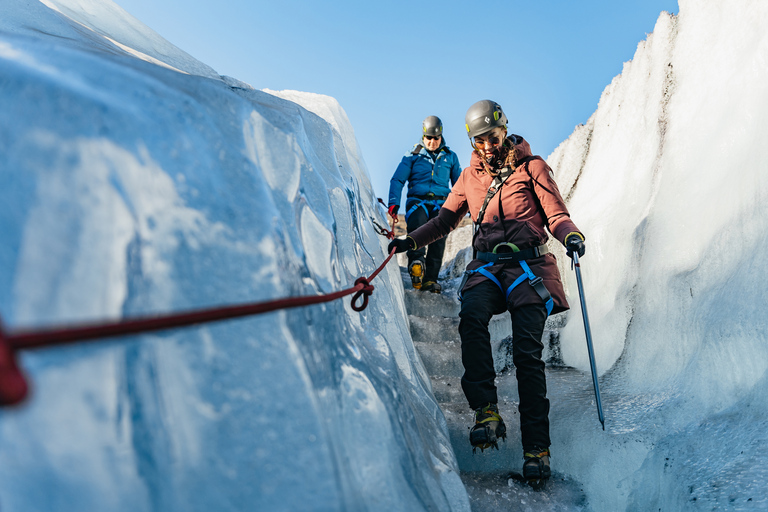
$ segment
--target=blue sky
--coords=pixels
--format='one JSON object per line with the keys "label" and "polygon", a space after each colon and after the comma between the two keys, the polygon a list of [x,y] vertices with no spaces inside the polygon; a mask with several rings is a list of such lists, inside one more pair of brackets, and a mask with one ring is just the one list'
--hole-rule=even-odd
{"label": "blue sky", "polygon": [[602,91],[633,56],[637,46],[652,31],[661,10],[678,14],[677,0],[565,0],[460,2],[451,0],[430,3],[390,0],[380,3],[341,0],[328,2],[306,0],[205,2],[184,0],[115,0],[120,6],[177,46],[224,75],[232,76],[260,89],[289,89],[326,94],[337,99],[350,118],[370,173],[375,193],[386,201],[390,177],[404,154],[419,140],[422,120],[432,114],[442,118],[446,142],[458,155],[462,166],[468,165],[471,149],[464,128],[464,114],[471,104],[483,98],[500,102],[510,121],[510,131],[524,136],[530,142],[533,152],[546,158],[580,123],[584,123],[595,110]]}

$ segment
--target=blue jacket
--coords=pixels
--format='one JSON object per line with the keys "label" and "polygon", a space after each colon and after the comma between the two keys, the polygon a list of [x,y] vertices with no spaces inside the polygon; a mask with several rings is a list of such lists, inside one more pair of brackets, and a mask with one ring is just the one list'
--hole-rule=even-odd
{"label": "blue jacket", "polygon": [[[388,206],[395,205],[400,205],[402,190],[407,180],[409,184],[407,195],[407,199],[426,196],[431,193],[436,196],[447,197],[450,191],[449,180],[451,185],[455,184],[462,172],[457,155],[447,147],[443,138],[441,145],[435,153],[431,153],[425,149],[421,143],[415,145],[413,149],[406,154],[398,166],[390,182]],[[414,156],[413,152],[420,146],[420,151]]]}

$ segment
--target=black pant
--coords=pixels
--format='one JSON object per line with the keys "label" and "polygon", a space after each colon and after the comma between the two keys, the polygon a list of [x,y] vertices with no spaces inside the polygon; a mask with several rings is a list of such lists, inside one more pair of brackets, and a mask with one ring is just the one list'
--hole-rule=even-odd
{"label": "black pant", "polygon": [[[546,396],[545,364],[542,359],[543,345],[541,340],[547,315],[544,304],[531,304],[510,310],[513,329],[513,362],[515,366],[519,395],[519,408],[523,449],[530,450],[535,447],[546,448],[550,446],[549,427],[549,401]],[[488,403],[498,403],[492,351],[488,326],[493,315],[502,313],[508,308],[503,295],[497,285],[487,279],[463,293],[459,330],[462,344],[462,360],[465,371],[461,385],[472,409],[477,409]]]}
{"label": "black pant", "polygon": [[[441,266],[446,242],[445,237],[417,250],[408,250],[407,254],[409,266],[412,261],[418,259],[425,261],[425,268],[423,282],[432,281],[436,283]],[[425,205],[429,211],[428,215],[424,208],[420,206],[409,216],[407,223],[407,232],[410,233],[438,215],[440,210],[431,205]],[[406,205],[409,209],[411,205]]]}

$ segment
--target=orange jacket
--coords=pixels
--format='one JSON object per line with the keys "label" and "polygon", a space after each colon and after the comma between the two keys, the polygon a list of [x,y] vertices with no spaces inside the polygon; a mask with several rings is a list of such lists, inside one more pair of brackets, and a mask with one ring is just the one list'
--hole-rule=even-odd
{"label": "orange jacket", "polygon": [[[488,204],[474,241],[474,249],[479,252],[491,252],[500,243],[512,243],[521,249],[544,245],[549,239],[548,231],[563,244],[568,234],[580,231],[572,221],[556,184],[551,170],[544,160],[531,154],[530,145],[520,136],[511,136],[508,140],[517,142],[518,165],[512,174]],[[409,235],[420,248],[447,235],[467,213],[476,221],[493,178],[484,171],[478,153],[473,152],[470,164],[461,174],[444,204],[438,216]],[[542,278],[554,301],[553,314],[568,309],[554,254],[549,253],[526,261],[534,274]],[[524,272],[519,263],[496,263],[487,270],[497,278],[505,289]],[[508,299],[510,307],[542,302],[540,298],[530,285],[523,283],[513,290]],[[476,273],[467,280],[464,291],[487,278]],[[485,261],[474,259],[466,268],[473,270],[485,265]]]}

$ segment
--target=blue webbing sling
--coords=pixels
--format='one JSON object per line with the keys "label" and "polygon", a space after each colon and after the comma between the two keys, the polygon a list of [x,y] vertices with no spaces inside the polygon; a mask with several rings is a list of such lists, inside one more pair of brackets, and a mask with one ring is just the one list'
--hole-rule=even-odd
{"label": "blue webbing sling", "polygon": [[459,301],[463,300],[461,291],[469,276],[474,273],[479,273],[489,279],[496,284],[505,295],[505,302],[514,288],[515,288],[527,279],[531,285],[544,302],[549,317],[554,305],[551,295],[543,283],[543,278],[535,276],[525,260],[520,260],[519,263],[524,272],[505,290],[498,279],[486,269],[494,264],[494,262],[489,262],[475,270],[465,270],[463,279],[458,291]]}
{"label": "blue webbing sling", "polygon": [[428,219],[430,214],[426,206],[433,206],[436,211],[439,211],[441,207],[445,200],[428,200],[424,199],[416,203],[406,212],[405,216],[406,224],[409,218],[412,213],[416,211],[419,207],[423,207]]}

